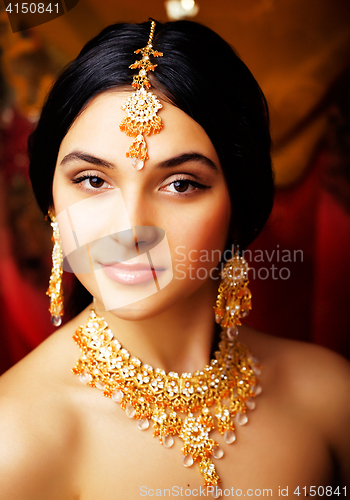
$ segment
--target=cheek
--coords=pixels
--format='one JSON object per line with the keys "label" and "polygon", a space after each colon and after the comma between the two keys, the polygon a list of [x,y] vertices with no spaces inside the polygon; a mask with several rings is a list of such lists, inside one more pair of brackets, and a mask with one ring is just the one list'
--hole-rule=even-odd
{"label": "cheek", "polygon": [[177,270],[183,274],[183,270],[204,268],[208,270],[215,268],[220,260],[224,250],[227,239],[231,213],[231,207],[228,194],[225,191],[215,204],[206,204],[195,214],[185,217],[180,216],[171,220],[171,228],[167,232],[173,259],[175,274]]}

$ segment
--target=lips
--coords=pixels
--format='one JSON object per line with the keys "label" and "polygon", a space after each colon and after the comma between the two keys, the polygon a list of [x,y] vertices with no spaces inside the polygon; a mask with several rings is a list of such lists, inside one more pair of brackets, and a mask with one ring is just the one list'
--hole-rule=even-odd
{"label": "lips", "polygon": [[147,264],[138,263],[132,264],[128,264],[117,262],[117,263],[102,265],[103,270],[106,275],[111,279],[121,284],[128,284],[128,285],[141,283],[156,279],[158,273],[159,273],[165,270],[162,268],[153,268]]}

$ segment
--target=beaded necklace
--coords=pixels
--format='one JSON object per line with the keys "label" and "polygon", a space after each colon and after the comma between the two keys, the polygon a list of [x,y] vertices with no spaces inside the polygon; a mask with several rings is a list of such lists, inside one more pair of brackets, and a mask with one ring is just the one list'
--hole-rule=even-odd
{"label": "beaded necklace", "polygon": [[248,420],[247,411],[256,408],[253,398],[262,391],[257,376],[261,375],[261,367],[245,346],[235,338],[229,338],[226,331],[222,329],[219,350],[207,366],[193,374],[169,372],[144,364],[137,358],[132,356],[115,338],[104,318],[99,316],[92,309],[87,323],[77,329],[73,338],[82,351],[82,355],[72,370],[82,382],[103,391],[103,395],[118,403],[129,418],[138,419],[138,429],[144,432],[153,422],[153,435],[158,437],[162,445],[169,449],[174,443],[174,437],[179,437],[182,441],[183,465],[188,468],[197,462],[206,486],[216,486],[221,483],[212,459],[219,459],[223,457],[224,451],[217,442],[210,438],[210,432],[216,428],[228,445],[236,441],[235,425],[246,425]]}

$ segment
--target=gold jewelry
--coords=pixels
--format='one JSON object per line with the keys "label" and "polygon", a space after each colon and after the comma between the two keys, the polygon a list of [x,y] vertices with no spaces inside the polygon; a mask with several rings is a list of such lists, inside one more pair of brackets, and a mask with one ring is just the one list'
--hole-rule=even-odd
{"label": "gold jewelry", "polygon": [[227,262],[221,274],[222,278],[219,288],[215,307],[214,308],[216,322],[220,324],[222,328],[226,329],[228,337],[231,338],[239,333],[236,325],[241,325],[240,319],[246,317],[251,309],[251,293],[248,287],[248,271],[249,269],[247,261],[236,252]]}
{"label": "gold jewelry", "polygon": [[157,57],[163,56],[163,53],[153,50],[152,44],[155,28],[155,21],[152,21],[149,39],[146,47],[136,50],[136,54],[141,53],[143,58],[128,66],[132,69],[140,69],[139,73],[133,77],[132,86],[138,90],[129,96],[122,108],[126,112],[127,116],[122,121],[119,129],[131,137],[135,137],[126,154],[127,157],[133,158],[132,166],[137,170],[142,169],[144,165],[144,161],[148,159],[148,154],[147,147],[144,135],[159,133],[163,126],[162,119],[156,114],[162,105],[156,96],[151,92],[145,91],[152,86],[147,76],[147,71],[154,71],[157,65],[150,62],[150,56]]}
{"label": "gold jewelry", "polygon": [[51,314],[51,321],[53,325],[57,327],[61,325],[62,321],[62,317],[64,313],[63,302],[62,277],[63,271],[62,265],[63,261],[63,255],[61,246],[59,229],[54,212],[50,209],[48,213],[51,220],[51,224],[53,231],[52,239],[54,243],[52,254],[52,267],[48,290],[46,292],[50,297],[50,305],[49,310]]}
{"label": "gold jewelry", "polygon": [[[257,376],[261,374],[261,367],[251,355],[246,347],[238,342],[236,338],[230,339],[223,333],[214,359],[201,371],[179,375],[173,372],[166,374],[164,370],[155,369],[129,354],[114,337],[105,320],[92,310],[85,326],[78,327],[73,338],[82,351],[82,355],[73,369],[73,373],[79,375],[82,382],[103,391],[103,395],[119,403],[128,417],[137,419],[139,430],[146,430],[152,420],[154,436],[158,436],[161,444],[168,448],[174,444],[174,435],[182,439],[183,465],[187,468],[197,461],[206,486],[215,486],[221,483],[211,458],[219,459],[224,455],[224,451],[209,435],[212,429],[217,429],[228,445],[236,441],[235,424],[244,425],[248,422],[247,411],[255,408],[255,402],[252,398],[262,392]],[[179,416],[185,413],[184,420]],[[214,407],[213,413],[209,407]]]}

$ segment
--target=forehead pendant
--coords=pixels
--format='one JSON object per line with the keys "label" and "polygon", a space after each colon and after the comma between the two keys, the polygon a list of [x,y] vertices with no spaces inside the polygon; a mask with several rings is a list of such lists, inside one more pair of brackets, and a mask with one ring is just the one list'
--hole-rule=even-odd
{"label": "forehead pendant", "polygon": [[125,155],[132,159],[132,166],[137,170],[143,169],[145,160],[149,159],[145,136],[152,134],[159,133],[163,126],[162,119],[156,114],[162,105],[156,96],[151,92],[147,91],[151,86],[150,82],[147,76],[148,71],[154,71],[157,65],[151,62],[150,57],[158,57],[164,55],[160,52],[153,50],[152,44],[156,23],[152,19],[150,33],[148,42],[146,47],[136,50],[135,54],[142,53],[142,60],[137,60],[129,67],[132,69],[139,69],[139,73],[133,77],[132,86],[137,90],[128,97],[122,108],[126,113],[127,116],[123,119],[120,125],[121,131],[134,139]]}

